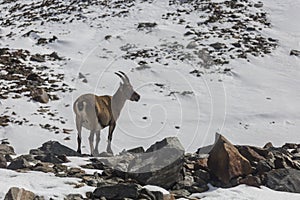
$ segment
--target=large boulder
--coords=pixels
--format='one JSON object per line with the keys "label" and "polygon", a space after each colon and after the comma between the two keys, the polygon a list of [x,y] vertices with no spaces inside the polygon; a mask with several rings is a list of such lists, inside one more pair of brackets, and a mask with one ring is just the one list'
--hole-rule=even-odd
{"label": "large boulder", "polygon": [[226,138],[221,135],[217,134],[216,137],[216,141],[212,150],[210,151],[208,159],[208,167],[211,173],[215,176],[224,184],[229,184],[232,179],[240,176],[244,176],[250,174],[252,170],[250,163],[245,157],[241,155],[236,147],[229,142]]}
{"label": "large boulder", "polygon": [[300,193],[300,171],[295,169],[290,168],[288,169],[276,169],[266,173],[266,186],[272,189],[279,191],[284,191],[289,192]]}
{"label": "large boulder", "polygon": [[12,189],[11,187],[5,196],[4,200],[34,200],[35,198],[35,194],[33,192],[29,191],[26,190],[22,188],[12,187]]}
{"label": "large boulder", "polygon": [[146,185],[156,185],[168,189],[181,179],[180,173],[183,167],[184,159],[184,149],[177,137],[168,137],[159,142],[157,142],[147,149],[145,153],[140,154],[136,154],[134,159],[129,164],[127,172],[129,176],[135,179],[139,182]]}
{"label": "large boulder", "polygon": [[[142,151],[138,151],[130,152],[132,151],[122,152],[120,155],[111,157],[104,157],[93,161],[93,166],[99,166],[102,170],[104,164],[107,167],[114,169],[114,175],[116,175],[123,178],[128,177],[132,178],[139,182],[140,184],[147,185],[147,184],[160,186],[168,189],[178,181],[181,179],[181,172],[183,168],[184,156],[184,149],[181,144],[177,137],[168,137],[152,145],[146,152]],[[101,162],[103,165],[96,164]]]}

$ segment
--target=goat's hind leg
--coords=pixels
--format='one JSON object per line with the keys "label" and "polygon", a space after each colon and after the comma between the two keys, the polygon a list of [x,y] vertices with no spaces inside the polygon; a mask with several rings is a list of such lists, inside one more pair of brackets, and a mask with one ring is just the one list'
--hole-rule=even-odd
{"label": "goat's hind leg", "polygon": [[98,148],[100,140],[100,130],[98,131],[96,131],[96,142],[94,152],[94,153],[97,157],[99,154]]}
{"label": "goat's hind leg", "polygon": [[93,131],[90,131],[89,142],[91,155],[94,156],[94,139],[95,131],[91,130]]}
{"label": "goat's hind leg", "polygon": [[81,135],[82,127],[82,122],[80,117],[76,116],[76,128],[78,133],[77,137],[77,141],[78,145],[77,152],[81,154],[81,137],[82,139]]}

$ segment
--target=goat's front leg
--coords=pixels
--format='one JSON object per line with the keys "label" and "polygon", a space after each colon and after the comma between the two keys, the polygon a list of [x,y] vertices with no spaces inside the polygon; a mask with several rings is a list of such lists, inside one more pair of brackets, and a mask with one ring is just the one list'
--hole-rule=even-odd
{"label": "goat's front leg", "polygon": [[90,131],[89,142],[91,155],[94,156],[94,137],[95,133],[92,129],[92,131]]}
{"label": "goat's front leg", "polygon": [[95,155],[99,155],[98,147],[100,140],[100,130],[98,131],[96,131],[96,142],[94,152]]}
{"label": "goat's front leg", "polygon": [[76,128],[78,133],[77,140],[78,145],[77,152],[81,154],[81,136],[82,126],[82,122],[80,117],[76,116]]}
{"label": "goat's front leg", "polygon": [[109,126],[109,127],[108,142],[106,151],[109,153],[113,154],[111,147],[111,144],[113,132],[115,128],[116,124],[115,122],[113,123]]}

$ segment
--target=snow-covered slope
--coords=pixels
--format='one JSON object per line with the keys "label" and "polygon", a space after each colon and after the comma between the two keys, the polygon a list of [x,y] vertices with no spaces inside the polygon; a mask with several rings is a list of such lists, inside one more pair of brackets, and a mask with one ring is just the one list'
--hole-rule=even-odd
{"label": "snow-covered slope", "polygon": [[[242,20],[246,19],[250,14],[267,12],[267,22],[249,21],[249,26],[257,27],[255,31],[249,29],[251,37],[271,38],[271,46],[267,46],[269,53],[263,53],[264,49],[259,49],[258,55],[247,54],[247,59],[240,57],[237,50],[216,51],[210,44],[222,42],[227,45],[237,42],[236,33],[228,34],[220,31],[221,27],[225,29],[231,26],[231,22],[203,25],[209,14],[196,10],[188,3],[179,6],[168,1],[125,1],[118,4],[113,1],[108,5],[102,4],[84,7],[84,2],[79,5],[84,9],[64,13],[62,8],[69,3],[61,1],[57,9],[46,8],[31,8],[30,2],[35,2],[38,6],[42,1],[23,0],[20,4],[29,4],[20,10],[41,11],[36,20],[31,21],[29,17],[10,14],[15,3],[0,4],[2,23],[8,17],[15,20],[11,25],[0,27],[0,46],[12,49],[26,49],[32,53],[49,54],[56,51],[65,60],[41,63],[23,61],[29,65],[38,66],[48,66],[55,74],[64,73],[63,82],[73,89],[69,92],[55,92],[59,100],[49,102],[46,106],[32,101],[27,97],[16,99],[1,99],[0,115],[12,115],[14,122],[25,118],[30,122],[19,125],[12,123],[5,127],[0,127],[0,139],[7,138],[18,154],[25,153],[49,140],[57,140],[72,148],[76,148],[76,134],[72,104],[77,97],[83,93],[114,94],[121,80],[113,73],[119,69],[127,73],[134,87],[141,95],[140,103],[128,102],[123,110],[113,137],[112,149],[116,152],[138,146],[146,147],[167,136],[178,136],[187,152],[194,152],[197,148],[213,143],[216,131],[220,133],[236,144],[246,144],[262,146],[270,141],[276,146],[288,142],[300,142],[299,132],[300,122],[300,95],[299,91],[300,79],[300,58],[289,54],[291,49],[300,49],[300,26],[298,22],[300,5],[299,1],[262,0],[263,6],[252,7],[242,13],[235,13]],[[202,194],[209,199],[222,198],[223,194],[228,194],[229,198],[261,199],[270,194],[277,198],[277,193],[266,189],[260,190],[262,197],[251,196],[256,190],[241,186],[230,190],[218,190]],[[107,129],[102,131],[100,152],[106,148]],[[83,134],[84,153],[88,153],[88,134]],[[54,41],[43,44],[36,44],[43,38],[48,38],[57,37]],[[40,127],[46,124],[57,127],[57,133]],[[220,57],[221,61],[228,64],[220,65],[210,64]],[[42,107],[49,110],[44,114],[37,111]],[[73,129],[70,134],[63,133],[63,129]],[[79,73],[83,74],[87,81],[77,77]],[[299,195],[288,195],[290,199],[299,197]],[[182,36],[189,31],[193,36]],[[41,13],[50,13],[46,19]],[[211,2],[222,3],[222,0],[212,0]],[[209,33],[195,37],[196,33]],[[32,30],[35,31],[25,36],[21,36]],[[4,80],[0,84],[8,84]],[[147,22],[156,24],[141,24]],[[270,21],[271,26],[265,26]]]}

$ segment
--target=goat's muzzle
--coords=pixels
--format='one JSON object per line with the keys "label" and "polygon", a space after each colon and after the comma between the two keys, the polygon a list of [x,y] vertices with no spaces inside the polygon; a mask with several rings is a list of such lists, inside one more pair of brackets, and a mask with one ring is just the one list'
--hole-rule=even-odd
{"label": "goat's muzzle", "polygon": [[137,101],[135,102],[139,101],[140,97],[140,95],[136,92],[134,92],[131,96],[130,100],[133,101]]}

